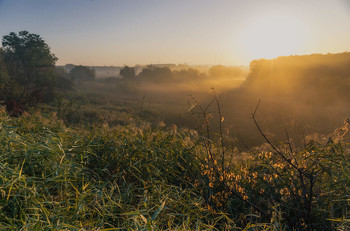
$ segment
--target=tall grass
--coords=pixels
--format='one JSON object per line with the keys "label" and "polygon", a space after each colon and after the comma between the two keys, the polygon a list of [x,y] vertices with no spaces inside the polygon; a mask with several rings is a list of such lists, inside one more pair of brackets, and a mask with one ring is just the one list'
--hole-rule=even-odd
{"label": "tall grass", "polygon": [[[231,150],[225,147],[226,157],[222,158],[222,143],[210,142],[211,160],[208,159],[208,143],[203,143],[203,137],[195,131],[173,127],[164,127],[160,124],[156,129],[146,125],[139,126],[133,125],[118,126],[111,128],[107,125],[92,126],[88,129],[68,127],[54,115],[45,118],[38,114],[11,119],[2,109],[0,115],[0,229],[7,230],[229,230],[237,229],[254,230],[325,229],[332,229],[346,227],[349,190],[349,172],[348,150],[339,142],[321,142],[310,141],[304,149],[295,150],[291,156],[317,177],[311,198],[311,220],[305,220],[303,216],[304,209],[298,180],[296,170],[285,164],[275,152],[268,147],[261,147],[251,153],[236,153],[236,158],[229,158]],[[230,161],[230,164],[222,164],[222,161]],[[256,208],[260,208],[264,213],[260,213]],[[219,162],[218,167],[212,165]]]}
{"label": "tall grass", "polygon": [[76,130],[68,128],[54,118],[46,119],[38,116],[10,118],[2,111],[1,118],[0,148],[1,153],[0,172],[0,228],[7,229],[39,230],[46,229],[94,230],[123,229],[133,230],[152,229],[169,229],[173,230],[198,229],[214,229],[219,221],[227,219],[224,214],[214,214],[207,207],[199,189],[193,185],[201,175],[198,161],[193,154],[193,146],[182,138],[187,134],[174,130],[168,131],[161,129],[153,130],[149,127],[139,128],[133,127],[101,128],[96,127],[89,130]]}

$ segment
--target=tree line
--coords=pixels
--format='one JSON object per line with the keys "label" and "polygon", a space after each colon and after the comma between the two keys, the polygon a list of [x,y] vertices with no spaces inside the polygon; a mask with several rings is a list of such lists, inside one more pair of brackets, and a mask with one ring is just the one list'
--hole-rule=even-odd
{"label": "tree line", "polygon": [[27,31],[21,31],[17,34],[13,32],[2,37],[2,46],[0,49],[0,103],[6,106],[7,111],[13,116],[19,116],[29,107],[42,103],[48,103],[53,102],[58,95],[67,91],[72,90],[74,81],[91,80],[95,79],[95,71],[89,68],[82,66],[76,66],[68,73],[62,68],[55,66],[58,59],[51,51],[48,45],[39,35],[30,33]]}
{"label": "tree line", "polygon": [[[95,69],[80,65],[78,66],[72,65],[71,71],[67,72],[63,67],[56,66],[57,58],[51,51],[49,46],[40,35],[34,34],[27,31],[21,31],[17,33],[12,32],[2,37],[2,47],[0,47],[0,104],[4,105],[11,116],[19,116],[30,107],[36,106],[41,103],[50,103],[54,102],[58,95],[62,95],[69,90],[73,90],[73,86],[75,82],[84,81],[92,81],[96,79]],[[125,80],[154,82],[152,83],[198,81],[210,78],[218,78],[228,76],[233,78],[242,76],[243,71],[240,67],[236,67],[214,66],[210,68],[208,74],[203,73],[198,70],[191,68],[179,70],[172,70],[168,67],[161,67],[149,65],[137,74],[134,67],[124,66],[120,71],[120,75]]]}
{"label": "tree line", "polygon": [[141,72],[137,74],[134,67],[124,66],[120,71],[120,76],[126,79],[134,79],[150,81],[162,81],[160,82],[169,81],[178,81],[201,80],[211,78],[222,78],[224,77],[239,78],[245,74],[243,69],[239,67],[230,67],[219,65],[213,66],[209,68],[208,74],[199,71],[199,70],[192,68],[183,69],[179,70],[172,70],[168,67],[161,67],[152,65],[148,65],[147,67],[143,68]]}

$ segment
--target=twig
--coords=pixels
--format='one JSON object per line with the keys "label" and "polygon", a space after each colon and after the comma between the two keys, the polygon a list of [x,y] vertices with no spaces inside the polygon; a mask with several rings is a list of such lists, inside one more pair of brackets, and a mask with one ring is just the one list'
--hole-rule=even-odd
{"label": "twig", "polygon": [[303,173],[301,174],[306,174],[294,164],[291,161],[291,160],[285,157],[271,142],[266,136],[264,132],[261,129],[257,121],[255,116],[256,116],[257,111],[260,104],[260,98],[253,114],[252,115],[253,120],[259,132],[263,137],[268,144],[275,150],[278,155],[290,165],[297,170],[297,171]]}
{"label": "twig", "polygon": [[[221,165],[223,177],[225,177],[224,174],[225,155],[224,143],[222,127],[223,117],[221,112],[221,108],[219,102],[219,100],[217,96],[216,92],[214,88],[212,88],[218,111],[219,117],[219,130],[220,134],[221,148],[221,152],[222,156]],[[220,97],[221,99],[221,96]]]}

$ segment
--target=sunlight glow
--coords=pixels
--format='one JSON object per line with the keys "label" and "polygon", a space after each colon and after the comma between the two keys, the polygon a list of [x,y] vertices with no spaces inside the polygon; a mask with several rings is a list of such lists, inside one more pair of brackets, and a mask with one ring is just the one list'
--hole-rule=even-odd
{"label": "sunlight glow", "polygon": [[238,42],[245,56],[252,60],[255,59],[265,58],[267,59],[274,58],[279,56],[295,54],[303,48],[303,40],[305,40],[306,34],[305,36],[306,29],[302,22],[294,17],[286,15],[266,15],[257,18],[253,21],[247,24],[245,28],[243,28],[238,39]]}

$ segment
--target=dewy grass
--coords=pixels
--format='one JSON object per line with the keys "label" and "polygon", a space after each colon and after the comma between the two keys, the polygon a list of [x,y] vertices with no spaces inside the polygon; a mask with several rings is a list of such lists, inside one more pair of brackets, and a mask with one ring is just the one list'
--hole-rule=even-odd
{"label": "dewy grass", "polygon": [[148,229],[204,229],[214,229],[215,221],[195,187],[191,186],[191,178],[200,171],[195,158],[191,153],[191,148],[184,144],[180,137],[169,131],[146,129],[142,130],[134,127],[111,129],[78,130],[78,131],[67,129],[62,123],[39,117],[10,118],[2,113],[1,118],[0,143],[1,156],[0,169],[0,227],[4,229],[40,230],[45,229],[100,230],[127,229],[131,230]]}
{"label": "dewy grass", "polygon": [[[297,172],[282,162],[276,153],[263,147],[254,154],[241,154],[241,159],[235,158],[230,169],[214,172],[212,162],[205,159],[207,154],[198,133],[186,130],[159,127],[154,129],[149,126],[139,127],[134,125],[118,126],[114,128],[93,126],[89,129],[69,128],[56,118],[45,118],[39,115],[25,116],[18,118],[11,118],[1,111],[0,116],[0,229],[5,230],[232,230],[287,230],[292,228],[294,224],[299,227],[310,228],[310,224],[306,223],[295,211],[302,208],[303,193],[299,190],[296,179]],[[296,160],[318,176],[313,189],[312,209],[310,215],[314,222],[313,227],[335,228],[348,209],[349,168],[348,155],[339,143],[320,144],[312,141],[304,150],[297,150],[293,155]],[[220,151],[212,142],[214,163],[221,160]],[[265,215],[259,214],[253,206],[264,209]]]}

